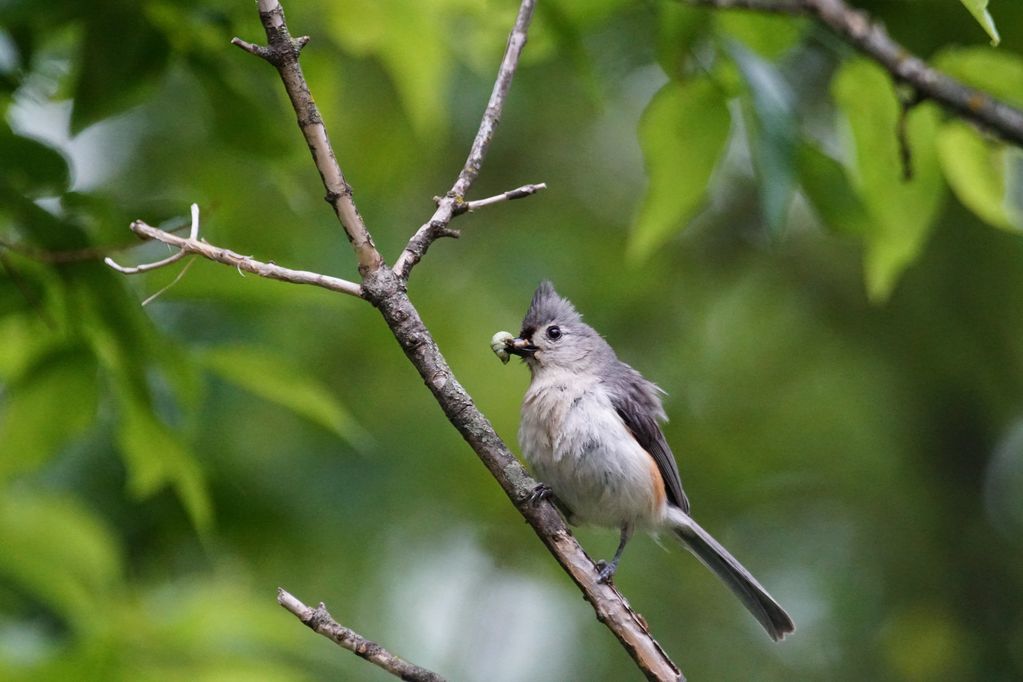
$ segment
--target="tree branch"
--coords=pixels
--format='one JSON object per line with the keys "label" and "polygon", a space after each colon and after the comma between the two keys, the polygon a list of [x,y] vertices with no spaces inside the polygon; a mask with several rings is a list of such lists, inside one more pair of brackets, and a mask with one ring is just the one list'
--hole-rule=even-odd
{"label": "tree branch", "polygon": [[265,47],[253,45],[236,37],[231,43],[271,63],[277,70],[297,116],[297,121],[308,146],[327,192],[325,198],[332,206],[357,256],[360,273],[364,274],[381,266],[383,261],[355,204],[351,187],[345,178],[330,143],[324,123],[310,92],[299,63],[300,51],[310,41],[308,37],[292,38],[286,24],[283,8],[277,0],[259,0],[259,13],[269,44]]}
{"label": "tree branch", "polygon": [[135,274],[148,271],[171,264],[189,253],[198,254],[210,260],[232,266],[241,271],[249,272],[267,278],[299,284],[308,284],[362,298],[362,286],[343,279],[312,272],[285,268],[272,263],[265,263],[223,248],[212,245],[198,238],[198,206],[192,204],[192,229],[189,238],[183,238],[151,226],[140,220],[133,222],[130,227],[137,235],[176,247],[180,250],[171,256],[156,262],[130,267],[121,266],[108,257],[104,261],[107,265],[124,274]]}
{"label": "tree branch", "polygon": [[385,267],[367,276],[363,282],[364,296],[378,308],[401,347],[437,400],[449,420],[478,455],[543,543],[580,589],[595,610],[598,620],[608,627],[649,679],[663,681],[683,679],[679,670],[652,636],[643,618],[633,610],[614,586],[600,583],[596,566],[572,535],[556,507],[549,500],[535,504],[530,500],[538,483],[529,476],[455,377],[433,338],[408,297],[397,274]]}
{"label": "tree branch", "polygon": [[[546,183],[539,183],[537,184],[528,184],[492,197],[460,203],[455,208],[454,215],[459,215],[466,212],[471,212],[490,205],[503,202],[527,197],[539,191],[547,189]],[[442,200],[439,198],[436,199],[438,203]]]}
{"label": "tree branch", "polygon": [[911,87],[919,98],[930,99],[962,118],[972,121],[1011,143],[1023,147],[1023,112],[993,97],[985,92],[972,88],[932,68],[890,37],[880,23],[873,21],[867,13],[854,9],[841,0],[686,0],[692,4],[721,9],[731,8],[810,16],[886,69],[894,79]]}
{"label": "tree branch", "polygon": [[[406,293],[405,284],[409,273],[435,238],[454,232],[447,227],[482,166],[524,43],[535,0],[522,0],[513,31],[489,103],[466,163],[449,193],[442,199],[432,219],[415,234],[393,270],[385,267],[351,199],[351,190],[344,179],[298,63],[298,54],[305,41],[291,39],[278,0],[259,0],[260,16],[267,33],[269,46],[264,48],[236,39],[231,42],[273,64],[277,68],[294,108],[331,202],[359,259],[362,286],[312,273],[292,271],[255,261],[196,239],[180,239],[137,221],[132,224],[132,231],[262,276],[322,286],[367,299],[378,308],[391,331],[449,419],[481,459],[532,528],[590,602],[599,620],[613,632],[647,678],[667,682],[683,679],[682,674],[651,635],[643,618],[633,611],[615,587],[599,582],[596,566],[577,543],[554,505],[545,500],[535,504],[530,501],[537,484],[525,471],[456,378]],[[532,194],[522,188],[505,194],[507,199]],[[481,200],[489,204],[499,199]]]}
{"label": "tree branch", "polygon": [[445,682],[444,678],[431,671],[409,662],[389,652],[380,645],[363,637],[352,630],[338,623],[327,610],[323,603],[314,609],[306,605],[282,588],[278,588],[277,602],[311,629],[350,651],[401,679],[416,682]]}
{"label": "tree branch", "polygon": [[407,282],[412,269],[422,258],[434,240],[446,236],[457,236],[457,232],[448,227],[454,216],[466,211],[458,207],[464,203],[466,194],[478,176],[503,110],[505,100],[518,64],[521,53],[527,39],[528,30],[535,7],[535,0],[522,0],[485,112],[467,158],[453,186],[440,201],[432,217],[417,230],[398,258],[393,269],[402,282]]}

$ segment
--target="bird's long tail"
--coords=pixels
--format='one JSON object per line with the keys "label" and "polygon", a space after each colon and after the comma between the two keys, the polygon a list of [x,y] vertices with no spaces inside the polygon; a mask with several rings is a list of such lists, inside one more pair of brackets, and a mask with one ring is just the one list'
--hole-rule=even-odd
{"label": "bird's long tail", "polygon": [[719,543],[687,514],[677,507],[669,506],[668,519],[675,537],[705,565],[715,573],[741,601],[774,640],[778,641],[795,630],[795,625],[791,618],[750,573]]}

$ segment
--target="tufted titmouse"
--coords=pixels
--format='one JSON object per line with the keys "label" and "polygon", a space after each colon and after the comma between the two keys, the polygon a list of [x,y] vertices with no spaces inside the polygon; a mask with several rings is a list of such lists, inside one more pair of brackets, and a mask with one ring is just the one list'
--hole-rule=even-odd
{"label": "tufted titmouse", "polygon": [[[519,439],[523,454],[543,484],[538,495],[552,494],[572,524],[589,524],[620,529],[620,542],[610,563],[600,562],[600,581],[607,582],[613,575],[634,529],[667,530],[712,571],[737,595],[744,605],[776,641],[795,631],[793,620],[744,567],[690,516],[690,505],[682,486],[676,462],[657,422],[667,419],[660,400],[661,390],[628,365],[620,361],[608,343],[582,319],[571,303],[558,295],[547,280],[537,288],[517,339],[502,332],[505,351],[523,357],[533,376],[523,401]],[[501,354],[495,334],[495,353]]]}

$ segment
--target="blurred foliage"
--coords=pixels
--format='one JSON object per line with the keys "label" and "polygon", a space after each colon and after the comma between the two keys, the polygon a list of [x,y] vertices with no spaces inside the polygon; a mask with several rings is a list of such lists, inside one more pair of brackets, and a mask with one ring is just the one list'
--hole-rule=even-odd
{"label": "blurred foliage", "polygon": [[[537,280],[550,276],[622,355],[669,392],[667,428],[698,518],[740,556],[793,614],[801,629],[777,647],[698,563],[642,539],[630,547],[617,580],[692,679],[1003,680],[1023,678],[1023,239],[1021,153],[926,102],[903,111],[907,93],[833,36],[802,19],[694,9],[676,2],[541,2],[526,54],[475,198],[538,180],[551,186],[541,195],[459,218],[464,238],[437,244],[415,272],[410,293],[460,378],[503,436],[513,442],[526,371],[497,364],[487,346],[494,330],[515,328]],[[227,44],[261,35],[253,4],[220,0],[9,0],[0,4],[0,569],[0,679],[391,679],[307,632],[273,603],[277,584],[308,601],[324,600],[342,621],[402,655],[458,680],[632,679],[636,672],[443,417],[374,311],[357,300],[268,281],[202,261],[144,310],[138,303],[174,280],[173,268],[129,279],[104,268],[98,252],[128,263],[164,257],[166,249],[130,238],[132,218],[177,229],[193,200],[203,207],[203,234],[218,245],[290,266],[355,277],[354,259],[322,199],[322,190],[273,69]],[[292,31],[313,37],[302,62],[362,211],[385,255],[392,259],[454,177],[478,123],[517,3],[492,0],[347,0],[288,4]],[[1023,3],[995,2],[999,47],[953,3],[863,1],[898,40],[959,79],[1023,105]],[[581,539],[594,556],[611,554],[615,534],[581,529]],[[895,128],[904,114],[913,176],[905,181]],[[986,2],[963,2],[995,37]]]}

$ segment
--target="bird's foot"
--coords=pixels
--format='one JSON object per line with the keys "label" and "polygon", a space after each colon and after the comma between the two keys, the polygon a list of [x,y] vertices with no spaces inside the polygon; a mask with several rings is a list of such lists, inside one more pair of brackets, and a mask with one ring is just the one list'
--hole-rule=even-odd
{"label": "bird's foot", "polygon": [[552,488],[545,483],[541,482],[536,485],[527,498],[530,504],[535,506],[548,499],[554,499],[554,493]]}
{"label": "bird's foot", "polygon": [[599,559],[595,564],[598,571],[598,582],[602,584],[610,584],[617,567],[617,562],[607,562]]}

